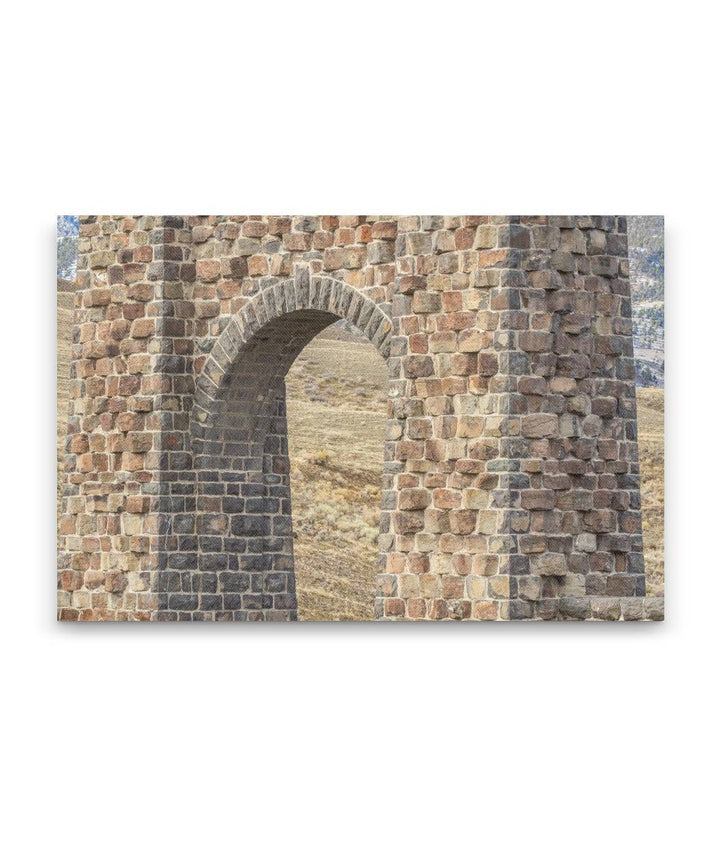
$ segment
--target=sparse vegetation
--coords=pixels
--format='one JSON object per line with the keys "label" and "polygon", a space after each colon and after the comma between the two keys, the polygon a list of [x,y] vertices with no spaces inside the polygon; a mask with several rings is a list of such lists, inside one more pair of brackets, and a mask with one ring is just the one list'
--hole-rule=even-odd
{"label": "sparse vegetation", "polygon": [[637,389],[638,413],[638,434],[639,456],[642,485],[643,536],[647,587],[649,595],[663,595],[664,589],[664,389]]}
{"label": "sparse vegetation", "polygon": [[310,343],[301,354],[287,375],[288,409],[296,572],[300,618],[306,620],[369,620],[373,617],[383,451],[386,416],[387,367],[373,346],[364,339],[338,327],[331,327]]}

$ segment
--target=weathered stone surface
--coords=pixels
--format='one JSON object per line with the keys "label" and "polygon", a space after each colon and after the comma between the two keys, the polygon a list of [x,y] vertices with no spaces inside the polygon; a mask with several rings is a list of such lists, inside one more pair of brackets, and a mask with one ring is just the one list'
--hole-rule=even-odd
{"label": "weathered stone surface", "polygon": [[544,553],[530,556],[530,566],[533,574],[541,575],[560,576],[564,576],[567,572],[567,558],[564,554],[550,553]]}
{"label": "weathered stone surface", "polygon": [[545,414],[539,413],[526,416],[522,418],[522,432],[524,436],[532,438],[546,437],[555,436],[558,432],[558,417],[554,414]]}
{"label": "weathered stone surface", "polygon": [[518,620],[529,619],[658,620],[663,614],[662,600],[644,597],[642,543],[624,218],[272,216],[226,217],[82,217],[71,402],[59,539],[58,615],[65,620],[276,620],[296,617],[291,508],[283,378],[301,347],[334,319],[343,318],[361,330],[389,363],[391,416],[385,451],[376,614],[382,620]]}

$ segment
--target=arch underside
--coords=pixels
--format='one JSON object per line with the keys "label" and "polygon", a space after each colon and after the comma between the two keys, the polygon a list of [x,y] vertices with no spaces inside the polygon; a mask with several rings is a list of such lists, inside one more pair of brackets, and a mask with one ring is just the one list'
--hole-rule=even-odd
{"label": "arch underside", "polygon": [[[196,476],[196,528],[198,537],[197,596],[190,603],[198,618],[240,620],[294,620],[297,616],[290,487],[290,474],[284,377],[300,353],[315,336],[341,318],[349,321],[373,342],[384,357],[388,357],[391,322],[376,305],[345,284],[319,281],[313,285],[300,277],[284,286],[285,290],[270,306],[260,293],[233,318],[215,346],[198,381],[191,431],[191,440]],[[287,296],[287,289],[293,290],[294,304]]]}

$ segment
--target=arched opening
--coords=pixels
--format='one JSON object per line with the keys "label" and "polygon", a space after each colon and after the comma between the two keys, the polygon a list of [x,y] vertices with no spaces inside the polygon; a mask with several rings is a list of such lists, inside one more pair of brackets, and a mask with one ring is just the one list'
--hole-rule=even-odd
{"label": "arched opening", "polygon": [[373,620],[377,584],[378,554],[383,468],[383,447],[387,429],[388,401],[388,364],[360,331],[341,321],[325,329],[303,349],[286,376],[295,571],[299,620]]}
{"label": "arched opening", "polygon": [[240,620],[292,620],[297,618],[297,596],[295,575],[285,378],[296,358],[318,334],[341,318],[358,328],[384,359],[388,359],[393,324],[377,305],[346,284],[324,277],[311,278],[303,273],[277,287],[259,292],[229,323],[215,345],[197,382],[195,407],[190,422],[196,474],[197,610],[206,617]]}

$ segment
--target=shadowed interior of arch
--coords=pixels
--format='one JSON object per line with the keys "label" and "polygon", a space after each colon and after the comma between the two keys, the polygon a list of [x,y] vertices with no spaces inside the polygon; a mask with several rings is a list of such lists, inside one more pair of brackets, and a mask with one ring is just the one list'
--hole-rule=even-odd
{"label": "shadowed interior of arch", "polygon": [[[215,579],[208,579],[209,596],[201,600],[205,612],[233,613],[235,618],[261,619],[296,619],[297,611],[285,378],[296,358],[319,333],[340,319],[340,315],[317,308],[305,308],[279,314],[250,334],[230,359],[214,350],[215,358],[228,364],[215,388],[206,381],[213,376],[207,372],[205,385],[198,384],[200,401],[209,402],[209,417],[195,434],[193,442],[197,474],[198,571]],[[377,454],[382,459],[382,441]]]}

